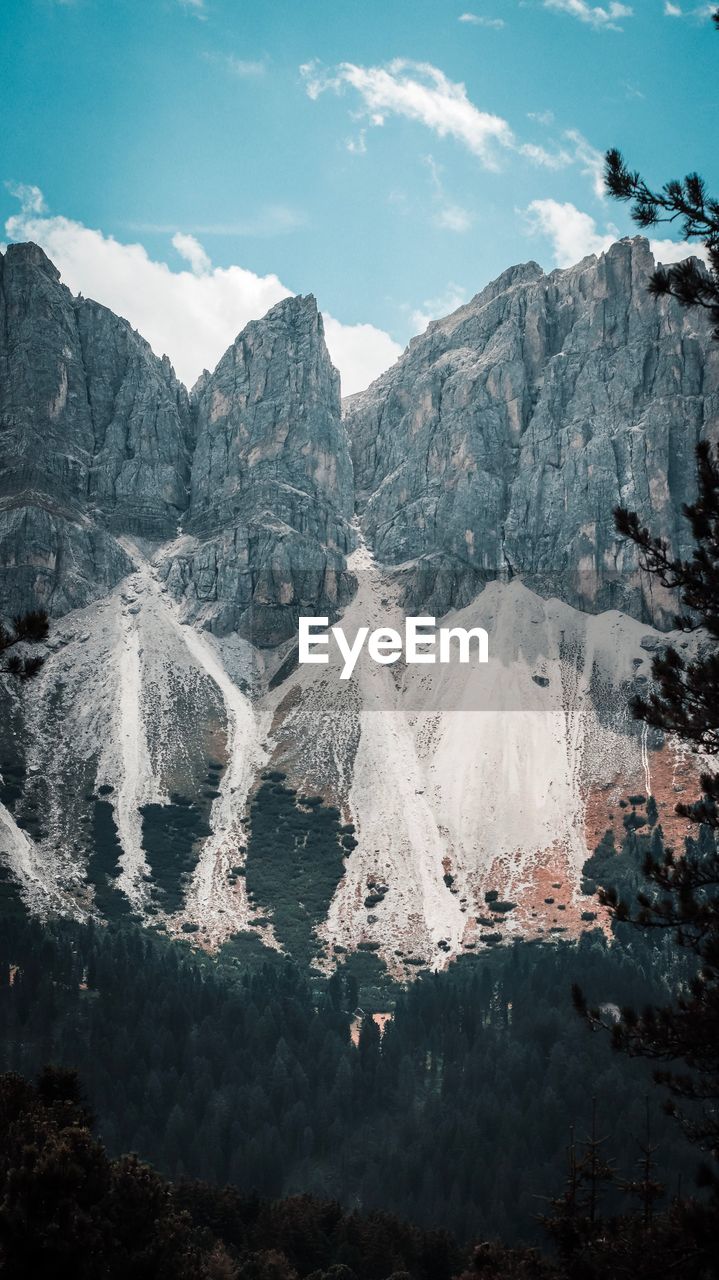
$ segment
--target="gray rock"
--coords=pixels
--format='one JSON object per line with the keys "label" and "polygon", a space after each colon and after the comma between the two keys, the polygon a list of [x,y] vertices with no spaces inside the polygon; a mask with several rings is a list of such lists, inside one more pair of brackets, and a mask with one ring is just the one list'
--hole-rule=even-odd
{"label": "gray rock", "polygon": [[347,434],[341,418],[339,376],[331,363],[314,297],[285,299],[243,330],[211,375],[203,375],[193,393],[197,428],[189,511],[182,530],[196,539],[194,547],[167,561],[164,571],[173,594],[184,596],[190,617],[199,617],[218,634],[236,630],[262,646],[273,645],[294,633],[298,612],[332,612],[351,594],[352,581],[345,569],[345,554],[355,545],[351,522],[354,509],[353,475]]}
{"label": "gray rock", "polygon": [[192,427],[188,398],[166,358],[160,360],[128,323],[92,301],[73,297],[60,281],[59,273],[36,244],[11,245],[0,259],[0,591],[3,613],[41,604],[57,615],[102,596],[130,570],[130,560],[111,531],[165,537],[174,531],[179,513],[187,506]]}
{"label": "gray rock", "polygon": [[535,589],[593,610],[617,606],[659,622],[674,606],[641,581],[635,553],[613,531],[612,507],[626,502],[682,553],[691,546],[680,508],[694,493],[693,447],[718,418],[719,354],[701,317],[650,297],[645,286],[653,264],[646,240],[615,244],[608,253],[546,276],[535,263],[512,268],[465,306],[412,341],[404,357],[366,392],[350,399],[341,422],[338,377],[330,362],[314,298],[289,298],[246,327],[212,373],[204,372],[189,398],[170,368],[127,323],[92,301],[72,297],[44,253],[35,245],[12,245],[0,260],[0,592],[7,611],[42,603],[57,615],[105,594],[131,567],[113,533],[171,541],[181,521],[185,538],[166,554],[162,568],[169,592],[182,601],[186,616],[222,634],[236,630],[265,647],[290,636],[299,611],[334,613],[353,591],[344,559],[355,543],[351,522],[356,498],[367,537],[379,560],[399,569],[408,601],[439,613],[467,603],[490,577],[520,575]]}
{"label": "gray rock", "polygon": [[680,553],[692,545],[681,509],[694,493],[693,450],[698,440],[716,429],[719,406],[719,347],[711,343],[704,317],[648,295],[647,283],[654,264],[646,239],[619,241],[601,258],[589,257],[572,269],[544,275],[535,262],[510,270],[450,317],[435,322],[371,388],[346,403],[346,422],[352,441],[358,499],[365,532],[380,562],[403,566],[410,600],[442,611],[460,603],[487,577],[520,575],[535,589],[592,610],[618,606],[659,622],[673,606],[640,580],[636,554],[615,532],[612,512],[620,502],[634,509]]}

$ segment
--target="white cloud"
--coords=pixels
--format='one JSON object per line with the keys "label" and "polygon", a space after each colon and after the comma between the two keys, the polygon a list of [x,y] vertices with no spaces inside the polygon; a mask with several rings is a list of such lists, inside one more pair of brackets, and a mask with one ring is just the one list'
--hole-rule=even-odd
{"label": "white cloud", "polygon": [[600,199],[604,199],[606,194],[604,180],[604,173],[605,161],[604,154],[591,145],[583,135],[577,130],[570,130],[565,132],[564,137],[573,146],[575,159],[582,167],[583,174],[590,178],[594,194]]}
{"label": "white cloud", "polygon": [[410,310],[409,319],[413,332],[419,334],[424,332],[431,321],[449,315],[467,300],[466,291],[456,284],[450,283],[442,293],[434,298],[426,299],[416,308]]}
{"label": "white cloud", "polygon": [[705,21],[717,11],[717,5],[715,1],[711,3],[704,4],[685,9],[670,0],[665,0],[664,9],[665,16],[672,17],[687,17],[700,22]]}
{"label": "white cloud", "polygon": [[538,199],[531,202],[526,211],[530,234],[544,234],[551,242],[555,264],[561,267],[571,266],[589,254],[598,254],[605,251],[618,238],[619,232],[611,224],[604,234],[598,232],[595,220],[590,215],[579,210],[571,203],[560,203],[552,199]]}
{"label": "white cloud", "polygon": [[[359,94],[363,108],[353,118],[363,118],[368,126],[381,127],[392,116],[417,121],[441,138],[451,137],[466,147],[488,170],[499,170],[502,154],[514,153],[541,167],[556,170],[578,163],[591,175],[596,192],[603,158],[576,130],[563,134],[564,141],[553,149],[518,139],[508,122],[501,117],[478,108],[469,98],[464,83],[451,81],[438,67],[405,59],[396,59],[385,66],[365,67],[343,62],[329,71],[316,62],[305,64],[300,69],[309,98],[315,100],[328,91],[340,94],[351,88]],[[350,150],[366,150],[366,130],[362,130],[360,139],[346,144]],[[535,118],[545,124],[547,116]]]}
{"label": "white cloud", "polygon": [[524,143],[518,149],[520,153],[532,162],[555,171],[565,168],[573,163],[574,156],[564,149],[549,152],[544,146],[532,143]]}
{"label": "white cloud", "polygon": [[694,256],[708,264],[708,254],[704,245],[684,242],[674,242],[667,239],[655,240],[650,240],[650,246],[657,262],[667,265],[685,260],[687,257]]}
{"label": "white cloud", "polygon": [[633,16],[632,8],[622,3],[613,2],[603,6],[590,5],[586,0],[544,0],[544,6],[551,10],[568,14],[592,26],[596,29],[621,30],[616,20]]}
{"label": "white cloud", "polygon": [[441,137],[453,137],[467,147],[489,170],[498,168],[497,149],[514,147],[513,133],[508,123],[499,116],[480,110],[470,101],[464,84],[450,81],[442,71],[428,63],[421,63],[396,58],[386,66],[364,67],[344,62],[328,73],[315,62],[300,67],[309,97],[315,99],[328,90],[340,92],[349,87],[359,93],[369,124],[381,128],[388,116],[398,116],[421,123]]}
{"label": "white cloud", "polygon": [[[595,219],[568,202],[563,204],[551,199],[532,201],[525,212],[529,234],[542,234],[550,240],[555,264],[560,267],[569,267],[591,254],[599,255],[607,250],[619,237],[620,233],[612,223],[607,223],[603,232],[598,229]],[[656,260],[665,264],[681,261],[692,255],[704,259],[706,255],[703,246],[664,240],[650,240],[650,246]]]}
{"label": "white cloud", "polygon": [[29,184],[15,183],[9,180],[5,185],[10,194],[19,201],[23,212],[41,214],[46,211],[46,203],[42,192],[39,187]]}
{"label": "white cloud", "polygon": [[195,275],[205,275],[211,270],[211,260],[200,243],[193,235],[176,232],[172,238],[172,244],[180,256],[190,264],[191,269]]}
{"label": "white cloud", "polygon": [[384,331],[371,324],[361,323],[350,325],[342,323],[327,312],[323,312],[326,341],[333,362],[342,375],[342,394],[347,395],[364,389],[399,358],[403,348]]}
{"label": "white cloud", "polygon": [[434,216],[435,225],[442,229],[463,234],[471,228],[473,219],[469,211],[458,205],[447,204]]}
{"label": "white cloud", "polygon": [[[71,290],[96,299],[129,321],[147,339],[158,356],[167,352],[182,380],[190,387],[205,366],[212,369],[242,328],[292,292],[273,274],[261,276],[239,266],[213,267],[202,245],[188,233],[175,233],[172,243],[193,269],[174,271],[166,262],[153,260],[141,244],[127,244],[65,217],[48,215],[36,187],[20,187],[22,211],[7,220],[5,230],[10,241],[33,240],[45,249]],[[328,349],[342,376],[344,395],[362,389],[396,359],[402,350],[387,333],[369,324],[345,325],[325,313]]]}
{"label": "white cloud", "polygon": [[471,12],[465,12],[459,16],[458,22],[479,26],[485,28],[498,30],[504,28],[506,24],[503,19],[484,16],[475,14]]}

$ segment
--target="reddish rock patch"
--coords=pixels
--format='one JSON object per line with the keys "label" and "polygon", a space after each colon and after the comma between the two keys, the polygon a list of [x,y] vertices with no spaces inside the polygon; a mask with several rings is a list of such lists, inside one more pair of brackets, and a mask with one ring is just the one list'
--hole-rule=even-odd
{"label": "reddish rock patch", "polygon": [[[691,831],[692,824],[674,812],[677,802],[690,802],[699,797],[701,766],[696,756],[668,745],[648,755],[648,767],[651,792],[655,799],[666,843],[681,852],[685,836]],[[609,828],[614,832],[616,845],[620,848],[624,835],[623,818],[626,811],[619,802],[632,795],[648,796],[646,776],[642,770],[631,777],[619,776],[602,788],[593,789],[588,796],[585,811],[585,836],[588,850],[593,852]]]}

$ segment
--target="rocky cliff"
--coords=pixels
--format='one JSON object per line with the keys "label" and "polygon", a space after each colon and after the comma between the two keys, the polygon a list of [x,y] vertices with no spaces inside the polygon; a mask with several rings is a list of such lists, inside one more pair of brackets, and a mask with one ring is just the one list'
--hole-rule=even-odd
{"label": "rocky cliff", "polygon": [[388,566],[414,560],[411,595],[416,604],[429,600],[439,613],[461,602],[486,578],[521,576],[543,594],[554,594],[582,608],[624,607],[637,615],[661,619],[666,602],[653,598],[639,579],[635,552],[615,535],[613,507],[626,503],[680,552],[689,548],[681,506],[691,498],[694,480],[693,451],[698,439],[719,432],[719,348],[710,344],[704,317],[650,297],[646,285],[654,265],[647,241],[638,238],[617,243],[598,260],[592,256],[571,269],[546,274],[534,263],[511,269],[451,316],[432,323],[391,370],[346,406],[363,527],[379,559]]}
{"label": "rocky cliff", "polygon": [[154,538],[170,536],[186,503],[193,433],[188,398],[167,360],[158,360],[146,342],[124,321],[94,302],[72,296],[43,252],[35,245],[11,245],[0,259],[0,586],[4,611],[13,612],[34,603],[58,615],[103,595],[130,569],[127,557],[112,535],[113,531],[128,531]]}
{"label": "rocky cliff", "polygon": [[262,646],[273,646],[295,633],[298,613],[311,608],[334,611],[352,592],[345,570],[345,553],[353,547],[354,490],[348,438],[341,417],[339,376],[331,363],[324,340],[323,322],[313,297],[295,297],[278,303],[261,321],[248,324],[212,374],[203,379],[193,406],[197,434],[188,511],[182,526],[190,537],[167,562],[167,581],[174,593],[185,598],[188,616],[198,617],[220,634],[236,629]]}
{"label": "rocky cliff", "polygon": [[11,613],[34,602],[58,616],[102,596],[131,570],[131,562],[113,534],[130,534],[159,543],[186,533],[164,565],[168,584],[191,616],[220,632],[239,629],[266,646],[292,634],[298,610],[311,603],[334,609],[348,597],[351,585],[344,574],[344,553],[352,546],[353,484],[347,436],[341,420],[339,380],[325,347],[322,321],[313,298],[292,298],[278,304],[263,320],[247,326],[191,401],[165,356],[160,360],[129,324],[95,302],[71,296],[42,250],[33,245],[11,245],[0,259],[0,592],[4,610]]}

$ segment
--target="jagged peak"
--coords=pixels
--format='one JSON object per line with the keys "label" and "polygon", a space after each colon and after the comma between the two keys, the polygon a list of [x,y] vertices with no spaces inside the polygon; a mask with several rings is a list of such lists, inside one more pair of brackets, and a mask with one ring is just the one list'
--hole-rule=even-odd
{"label": "jagged peak", "polygon": [[[542,281],[566,289],[573,279],[583,278],[584,290],[592,278],[600,280],[602,272],[609,268],[621,268],[619,275],[625,278],[630,289],[632,278],[650,277],[657,263],[652,247],[646,236],[636,235],[618,239],[600,254],[590,254],[571,266],[558,268],[546,274],[538,263],[532,260],[509,267],[467,301],[445,316],[431,321],[424,332],[410,339],[408,346],[395,364],[381,375],[365,390],[343,400],[344,412],[348,414],[380,392],[382,388],[395,382],[404,362],[414,353],[432,349],[435,339],[451,339],[453,334],[463,323],[500,297],[516,289],[521,290]],[[690,247],[686,256],[692,256]]]}
{"label": "jagged peak", "polygon": [[656,264],[655,258],[649,240],[644,236],[638,235],[620,238],[599,254],[591,253],[586,255],[576,263],[568,267],[557,268],[546,278],[553,281],[594,270],[606,264],[624,263],[650,274]]}
{"label": "jagged peak", "polygon": [[431,321],[424,333],[411,340],[410,347],[422,340],[428,335],[442,331],[451,331],[466,318],[502,295],[517,287],[532,284],[544,277],[544,271],[536,261],[532,260],[525,263],[517,264],[506,269],[469,300],[447,315]]}
{"label": "jagged peak", "polygon": [[212,376],[211,370],[204,368],[189,391],[189,395],[191,404],[195,404],[199,400]]}
{"label": "jagged peak", "polygon": [[247,346],[254,348],[258,337],[267,332],[273,332],[281,342],[285,334],[288,341],[299,332],[320,341],[314,345],[321,359],[324,352],[327,362],[331,363],[325,344],[325,333],[322,315],[318,308],[316,297],[312,293],[305,295],[289,295],[276,303],[263,315],[248,321],[220,358],[212,371],[204,370],[192,389],[191,395],[194,402],[199,400],[227,361],[234,361],[238,349]]}
{"label": "jagged peak", "polygon": [[14,242],[7,245],[4,256],[8,264],[32,266],[37,267],[55,281],[60,281],[60,272],[42,248],[33,241]]}
{"label": "jagged peak", "polygon": [[544,276],[544,270],[534,259],[526,262],[514,265],[506,269],[497,277],[476,294],[465,306],[470,308],[478,304],[482,304],[518,285],[523,285],[534,282]]}
{"label": "jagged peak", "polygon": [[275,326],[279,324],[294,328],[301,324],[318,324],[322,333],[322,319],[315,296],[311,293],[306,295],[289,295],[276,303],[262,316],[248,322],[238,336],[238,341],[247,330],[265,326]]}
{"label": "jagged peak", "polygon": [[558,268],[546,275],[541,266],[533,260],[509,267],[466,302],[445,317],[432,321],[425,332],[430,333],[442,328],[451,330],[465,318],[503,294],[514,288],[533,284],[542,279],[555,280],[597,268],[603,263],[625,262],[648,274],[653,270],[655,259],[649,240],[643,235],[621,237],[600,254],[590,254],[568,267]]}
{"label": "jagged peak", "polygon": [[140,356],[161,369],[168,382],[182,386],[177,376],[171,359],[167,353],[157,354],[150,343],[130,321],[107,305],[81,293],[73,294],[63,281],[61,273],[42,247],[31,241],[9,243],[4,254],[0,253],[0,261],[4,257],[8,265],[35,268],[55,286],[65,298],[69,306],[87,316],[92,315],[98,322],[108,324],[130,336],[131,346]]}

